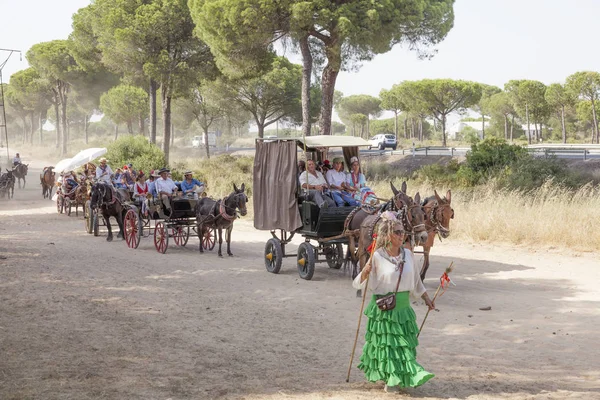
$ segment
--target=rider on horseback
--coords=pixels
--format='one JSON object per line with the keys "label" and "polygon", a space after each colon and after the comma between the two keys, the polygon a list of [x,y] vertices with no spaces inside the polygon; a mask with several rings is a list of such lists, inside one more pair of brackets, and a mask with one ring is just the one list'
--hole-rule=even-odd
{"label": "rider on horseback", "polygon": [[21,162],[20,154],[18,153],[16,153],[15,157],[13,159],[13,167],[15,167],[22,163]]}

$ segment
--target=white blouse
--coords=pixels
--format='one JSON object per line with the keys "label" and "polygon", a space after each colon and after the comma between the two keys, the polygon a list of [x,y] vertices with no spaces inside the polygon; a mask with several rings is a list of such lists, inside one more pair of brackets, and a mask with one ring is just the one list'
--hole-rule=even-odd
{"label": "white blouse", "polygon": [[[379,248],[374,254],[371,262],[372,268],[370,273],[368,289],[371,293],[381,295],[395,291],[398,280],[399,268],[397,263],[391,261],[391,257],[389,256],[384,248]],[[412,252],[405,248],[405,262],[399,287],[397,292],[409,291],[411,295],[416,298],[420,298],[426,290],[420,278],[419,272],[414,266],[414,257]],[[361,273],[353,280],[353,287],[357,289],[364,289],[366,283],[366,279],[361,284]],[[400,260],[401,256],[394,259]]]}

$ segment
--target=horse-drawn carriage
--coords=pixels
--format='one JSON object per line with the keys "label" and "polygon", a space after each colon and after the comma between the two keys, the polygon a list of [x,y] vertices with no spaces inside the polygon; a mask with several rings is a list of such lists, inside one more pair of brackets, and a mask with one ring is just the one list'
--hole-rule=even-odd
{"label": "horse-drawn carriage", "polygon": [[[350,261],[351,257],[348,251],[344,251],[343,245],[349,243],[348,235],[344,235],[346,219],[356,207],[333,207],[319,208],[315,202],[304,199],[298,183],[297,160],[298,147],[311,154],[313,160],[321,160],[329,148],[341,148],[346,165],[350,165],[350,159],[358,154],[359,147],[368,147],[369,143],[362,138],[341,136],[313,136],[304,138],[285,138],[271,139],[267,141],[257,140],[254,167],[254,225],[257,230],[270,230],[272,238],[267,241],[265,248],[265,265],[268,272],[279,273],[283,258],[296,257],[298,271],[301,278],[308,280],[312,279],[316,263],[326,262],[330,268],[340,269],[346,260]],[[298,248],[296,254],[286,253],[286,247],[297,233],[306,239]]]}

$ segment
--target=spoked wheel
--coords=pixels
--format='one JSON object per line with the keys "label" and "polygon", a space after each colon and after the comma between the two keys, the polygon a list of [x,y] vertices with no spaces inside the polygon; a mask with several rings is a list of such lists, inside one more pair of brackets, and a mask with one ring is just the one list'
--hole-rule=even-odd
{"label": "spoked wheel", "polygon": [[86,231],[90,235],[93,231],[93,223],[91,207],[91,201],[88,200],[85,204],[84,207],[85,213],[85,220],[84,218]]}
{"label": "spoked wheel", "polygon": [[300,244],[298,248],[297,261],[297,266],[299,274],[301,278],[307,280],[311,280],[314,274],[315,264],[315,252],[313,247],[307,242],[305,242]]}
{"label": "spoked wheel", "polygon": [[325,254],[327,263],[331,269],[340,269],[343,264],[343,260],[344,256],[343,247],[341,243],[336,243],[332,245],[327,245],[324,249]]}
{"label": "spoked wheel", "polygon": [[188,241],[189,237],[189,227],[185,226],[177,226],[173,228],[173,232],[172,235],[176,245],[182,247],[186,245]]}
{"label": "spoked wheel", "polygon": [[139,245],[141,233],[140,228],[140,222],[136,210],[130,208],[126,213],[124,222],[125,228],[125,240],[129,248],[137,249]]}
{"label": "spoked wheel", "polygon": [[62,197],[60,196],[58,196],[56,201],[57,207],[57,212],[60,214],[62,214],[64,210],[64,201]]}
{"label": "spoked wheel", "polygon": [[208,250],[213,250],[216,244],[216,230],[212,228],[209,228],[205,227],[204,229],[204,233],[202,237],[202,243],[203,249]]}
{"label": "spoked wheel", "polygon": [[168,237],[169,237],[167,228],[163,222],[159,222],[155,225],[154,234],[154,244],[157,251],[163,254],[165,253],[168,247]]}
{"label": "spoked wheel", "polygon": [[275,274],[279,273],[282,265],[283,253],[281,243],[277,238],[272,238],[267,241],[265,248],[265,264],[267,271]]}

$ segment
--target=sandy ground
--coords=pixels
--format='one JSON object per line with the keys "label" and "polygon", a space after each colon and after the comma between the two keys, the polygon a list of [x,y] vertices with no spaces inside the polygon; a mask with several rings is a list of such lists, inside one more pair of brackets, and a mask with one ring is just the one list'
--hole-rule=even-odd
{"label": "sandy ground", "polygon": [[[165,256],[157,253],[150,238],[143,240],[138,250],[129,250],[123,241],[106,242],[104,231],[99,238],[85,233],[82,217],[58,215],[53,204],[41,198],[37,169],[33,168],[27,190],[15,190],[15,200],[0,200],[0,399],[315,399],[364,400],[404,397],[431,399],[600,399],[600,364],[598,356],[600,260],[590,254],[574,254],[556,249],[538,250],[487,245],[460,244],[451,239],[435,245],[427,286],[434,293],[439,275],[451,260],[455,262],[454,286],[437,303],[439,311],[430,315],[418,349],[420,362],[437,377],[424,386],[394,395],[383,393],[381,384],[369,384],[355,367],[349,384],[344,383],[360,305],[348,276],[319,264],[312,282],[298,277],[294,259],[286,259],[280,275],[265,271],[262,253],[269,233],[255,231],[250,221],[238,220],[234,231],[233,258],[218,258],[214,251],[199,255],[196,237],[183,249],[171,244]],[[420,322],[426,307],[414,304]],[[491,311],[479,310],[491,305]]]}

